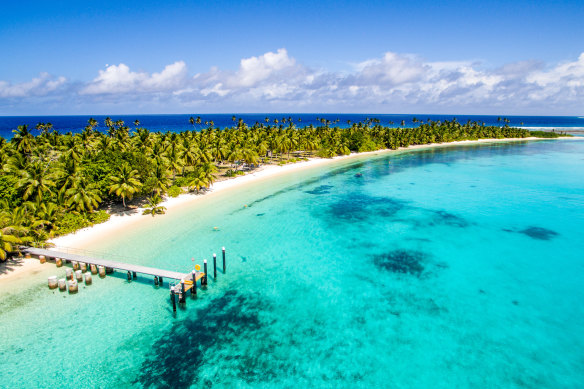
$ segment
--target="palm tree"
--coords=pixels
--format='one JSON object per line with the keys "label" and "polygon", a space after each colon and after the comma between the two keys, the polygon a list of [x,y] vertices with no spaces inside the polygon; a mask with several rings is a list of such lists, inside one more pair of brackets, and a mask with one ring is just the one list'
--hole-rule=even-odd
{"label": "palm tree", "polygon": [[90,212],[97,208],[101,200],[100,193],[95,184],[90,184],[85,178],[77,178],[70,189],[66,190],[65,195],[67,198],[66,205],[79,212]]}
{"label": "palm tree", "polygon": [[52,193],[51,188],[55,186],[55,182],[53,181],[54,175],[49,172],[49,166],[43,162],[37,161],[28,165],[25,170],[20,172],[21,177],[17,184],[17,188],[24,189],[23,198],[25,200],[32,196],[37,202],[41,202],[45,193]]}
{"label": "palm tree", "polygon": [[12,230],[7,227],[0,229],[0,260],[5,261],[9,253],[13,252],[16,244],[22,243],[22,239],[15,235],[12,235]]}
{"label": "palm tree", "polygon": [[205,172],[201,169],[197,169],[189,178],[188,184],[189,190],[191,190],[195,189],[198,194],[200,190],[200,189],[209,185]]}
{"label": "palm tree", "polygon": [[162,200],[160,196],[157,194],[147,199],[148,204],[147,208],[143,210],[143,215],[150,215],[153,217],[158,214],[164,214],[167,208],[163,206],[159,206],[159,204]]}
{"label": "palm tree", "polygon": [[153,189],[153,192],[160,195],[166,192],[171,183],[170,177],[165,165],[157,163],[155,166],[151,176],[149,178],[149,182]]}
{"label": "palm tree", "polygon": [[33,135],[30,132],[27,125],[22,125],[17,127],[17,130],[13,131],[14,135],[12,139],[11,138],[11,142],[15,147],[16,151],[27,155],[31,153],[33,145],[34,139]]}
{"label": "palm tree", "polygon": [[124,163],[119,168],[116,175],[111,177],[110,179],[112,183],[109,188],[109,194],[114,193],[118,196],[122,197],[123,205],[126,208],[125,200],[127,197],[130,201],[133,197],[133,195],[139,191],[142,185],[138,178],[138,170],[132,169],[128,163]]}

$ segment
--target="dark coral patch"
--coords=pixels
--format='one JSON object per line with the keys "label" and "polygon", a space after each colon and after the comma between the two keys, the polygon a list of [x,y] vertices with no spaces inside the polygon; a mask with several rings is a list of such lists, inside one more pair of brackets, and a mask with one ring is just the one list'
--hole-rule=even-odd
{"label": "dark coral patch", "polygon": [[463,218],[454,214],[444,211],[434,211],[433,224],[441,224],[450,226],[463,228],[467,227],[470,223]]}
{"label": "dark coral patch", "polygon": [[528,236],[534,239],[541,240],[550,240],[555,237],[559,235],[558,233],[552,230],[540,227],[533,227],[533,226],[520,231],[519,232]]}
{"label": "dark coral patch", "polygon": [[425,264],[427,256],[425,253],[419,251],[398,249],[385,254],[374,256],[374,263],[378,268],[395,273],[404,274],[409,274],[417,277],[421,276],[425,269]]}
{"label": "dark coral patch", "polygon": [[388,217],[392,217],[406,206],[404,201],[388,198],[367,196],[362,194],[355,194],[331,205],[330,211],[335,221],[341,220],[344,221],[363,221],[369,218]]}
{"label": "dark coral patch", "polygon": [[313,189],[305,191],[305,193],[316,195],[328,194],[333,187],[334,186],[328,185],[321,185]]}
{"label": "dark coral patch", "polygon": [[189,318],[176,323],[168,332],[152,345],[151,353],[141,367],[141,373],[133,383],[146,387],[189,387],[197,381],[197,375],[198,367],[205,363],[205,350],[219,346],[223,343],[228,344],[238,337],[245,336],[251,336],[262,327],[258,313],[266,309],[265,303],[256,297],[249,295],[243,295],[233,290],[229,290],[222,296],[214,299],[207,308],[199,310],[195,319]]}

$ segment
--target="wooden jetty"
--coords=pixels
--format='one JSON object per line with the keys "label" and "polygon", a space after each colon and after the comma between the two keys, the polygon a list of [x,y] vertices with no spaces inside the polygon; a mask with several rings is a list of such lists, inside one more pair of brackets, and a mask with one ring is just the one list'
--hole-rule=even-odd
{"label": "wooden jetty", "polygon": [[[136,273],[177,280],[191,280],[192,284],[192,273],[183,273],[143,266],[113,261],[76,254],[68,253],[45,249],[30,247],[23,247],[20,252],[36,256],[44,256],[48,258],[59,258],[70,261],[95,265],[118,270],[130,272],[135,275]],[[201,272],[196,272],[196,280],[198,280],[205,276],[205,274]]]}
{"label": "wooden jetty", "polygon": [[[82,270],[76,269],[78,263],[83,270],[90,266],[95,275],[99,267],[100,278],[115,270],[127,272],[128,282],[136,278],[138,273],[153,276],[155,286],[162,286],[164,278],[178,281],[170,285],[170,296],[174,313],[177,309],[176,298],[177,296],[179,304],[186,304],[186,292],[190,291],[192,296],[197,295],[197,284],[199,280],[202,287],[208,286],[207,259],[204,260],[204,272],[194,270],[189,273],[184,273],[114,261],[97,258],[93,254],[87,255],[64,252],[66,248],[52,250],[27,246],[22,246],[19,251],[30,256],[35,255],[43,263],[49,258],[53,258],[58,267],[62,265],[63,260],[72,262],[76,277],[79,282],[83,279]],[[57,276],[51,276],[49,280],[49,288],[53,289],[58,286],[61,291],[66,290],[65,283],[66,279],[57,280]],[[72,270],[68,269],[67,278],[69,282],[69,293],[76,293],[78,289],[77,283],[73,278]],[[213,253],[213,279],[217,280],[216,255]],[[222,248],[223,272],[226,273],[225,248]],[[85,281],[87,285],[91,285],[91,272],[86,272]]]}

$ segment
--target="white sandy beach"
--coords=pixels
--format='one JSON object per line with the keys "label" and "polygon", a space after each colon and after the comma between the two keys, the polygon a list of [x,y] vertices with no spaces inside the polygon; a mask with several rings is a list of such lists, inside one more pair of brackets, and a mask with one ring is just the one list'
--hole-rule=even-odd
{"label": "white sandy beach", "polygon": [[[283,165],[265,165],[247,174],[215,183],[210,190],[200,194],[189,193],[183,194],[175,198],[168,198],[161,204],[169,210],[177,208],[209,196],[245,185],[303,169],[334,163],[340,160],[379,154],[403,152],[405,150],[414,150],[438,147],[447,147],[480,143],[538,140],[542,138],[529,137],[529,138],[497,139],[483,139],[475,141],[462,141],[436,144],[416,145],[396,150],[387,149],[363,153],[355,153],[345,156],[340,156],[329,159],[315,158],[305,161]],[[107,222],[83,229],[71,234],[56,238],[50,241],[57,247],[64,247],[82,249],[89,245],[95,244],[113,238],[122,231],[151,217],[147,215],[142,215],[142,207],[126,213],[113,214]],[[39,272],[50,264],[40,265],[36,259],[22,261],[16,266],[11,266],[11,271],[0,272],[0,280],[3,284],[19,280],[25,275],[35,271]],[[157,215],[156,218],[162,218],[166,215]]]}
{"label": "white sandy beach", "polygon": [[[174,198],[167,198],[161,205],[170,210],[199,200],[204,196],[210,196],[251,183],[300,170],[333,163],[337,161],[363,156],[398,152],[406,150],[415,150],[436,147],[447,147],[465,144],[514,141],[536,140],[540,138],[531,137],[529,138],[497,139],[483,139],[476,141],[463,141],[422,145],[414,145],[407,148],[401,148],[397,150],[386,149],[362,153],[355,153],[345,156],[338,156],[330,159],[322,158],[312,158],[307,161],[292,163],[285,165],[264,165],[245,175],[236,177],[215,183],[210,190],[200,194],[186,193]],[[114,214],[107,222],[83,229],[71,234],[56,238],[50,241],[56,246],[76,248],[82,248],[91,243],[96,243],[102,240],[115,236],[117,232],[127,228],[132,224],[150,217],[142,214],[143,208],[137,208],[130,214]],[[157,215],[158,219],[165,215]]]}

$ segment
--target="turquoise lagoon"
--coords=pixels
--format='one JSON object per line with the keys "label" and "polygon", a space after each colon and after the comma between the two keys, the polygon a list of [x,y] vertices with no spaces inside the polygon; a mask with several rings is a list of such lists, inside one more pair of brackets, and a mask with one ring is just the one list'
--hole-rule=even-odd
{"label": "turquoise lagoon", "polygon": [[[554,140],[443,147],[354,158],[304,170],[216,194],[132,228],[112,240],[90,248],[139,258],[141,264],[188,272],[195,257],[197,263],[227,247],[228,272],[208,281],[210,286],[173,315],[166,281],[164,288],[157,288],[144,276],[129,284],[123,275],[99,279],[73,296],[47,289],[45,275],[38,275],[28,286],[0,298],[0,386],[7,387],[442,387],[572,388],[584,386],[584,141],[578,140]],[[53,274],[64,275],[64,269],[54,269]]]}

